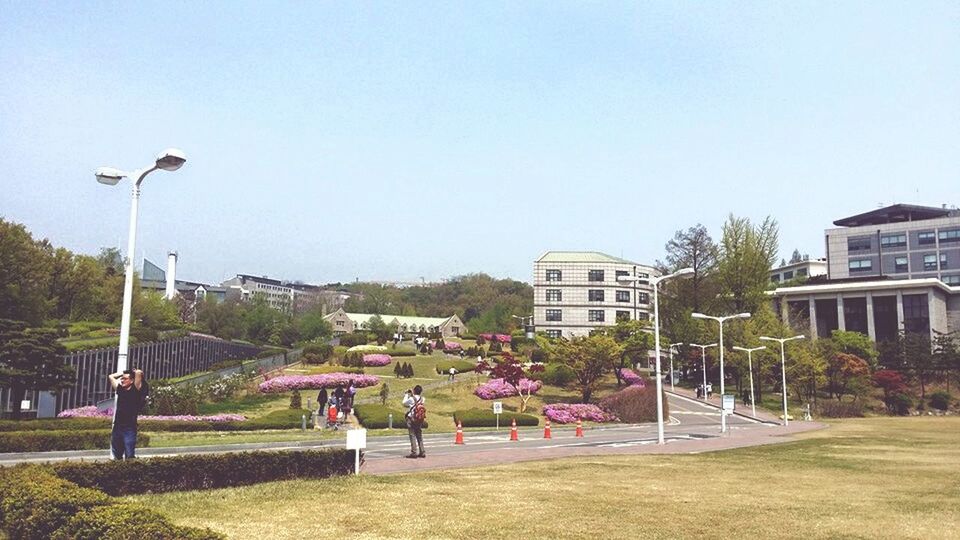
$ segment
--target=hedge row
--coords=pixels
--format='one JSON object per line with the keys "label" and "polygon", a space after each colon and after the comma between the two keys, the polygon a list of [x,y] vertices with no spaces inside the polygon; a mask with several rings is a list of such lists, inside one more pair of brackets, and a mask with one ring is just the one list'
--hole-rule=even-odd
{"label": "hedge row", "polygon": [[[220,422],[139,420],[138,425],[139,431],[160,432],[231,431],[248,431],[272,429],[292,429],[300,427],[300,415],[305,414],[309,415],[309,411],[285,409],[271,412],[261,417],[244,421],[232,422]],[[5,421],[4,424],[10,423],[19,428],[18,433],[51,431],[66,432],[99,431],[110,430],[111,422],[110,418],[66,418],[25,421]],[[0,425],[0,442],[7,431],[7,425]]]}
{"label": "hedge row", "polygon": [[[10,468],[0,471],[0,527],[13,539],[34,540],[64,540],[68,539],[113,540],[136,538],[140,540],[212,540],[226,538],[209,530],[175,526],[163,516],[141,505],[117,502],[98,490],[82,487],[56,476],[48,469],[33,465]],[[139,461],[135,460],[119,463],[135,463]]]}
{"label": "hedge row", "polygon": [[[6,432],[0,433],[0,452],[35,452],[106,449],[110,448],[111,440],[111,429],[106,429],[94,430],[70,431],[66,430],[56,431],[36,431]],[[137,447],[149,447],[149,437],[141,432],[137,435]]]}
{"label": "hedge row", "polygon": [[97,488],[113,496],[216,488],[240,486],[280,480],[307,478],[325,478],[352,473],[354,464],[354,452],[342,449],[283,452],[250,452],[181,456],[120,461],[80,462],[61,462],[50,466],[57,475],[82,487]]}
{"label": "hedge row", "polygon": [[459,373],[472,372],[475,368],[475,364],[464,360],[443,360],[436,363],[436,372],[439,374],[445,374],[449,373],[449,369],[452,367]]}
{"label": "hedge row", "polygon": [[[469,410],[462,410],[454,412],[454,423],[458,420],[462,422],[462,427],[495,427],[497,424],[497,416],[490,409],[471,409]],[[535,426],[539,425],[539,418],[532,415],[505,411],[500,417],[499,422],[500,426],[510,425],[512,420],[516,420],[518,426]]]}
{"label": "hedge row", "polygon": [[0,420],[0,432],[21,431],[60,430],[77,430],[100,429],[109,429],[111,420],[108,418],[50,418],[48,419],[16,420]]}
{"label": "hedge row", "polygon": [[406,429],[405,418],[405,412],[393,409],[380,404],[359,404],[354,407],[353,411],[359,422],[367,429],[384,429],[389,427],[389,414],[393,413],[393,427],[397,429]]}

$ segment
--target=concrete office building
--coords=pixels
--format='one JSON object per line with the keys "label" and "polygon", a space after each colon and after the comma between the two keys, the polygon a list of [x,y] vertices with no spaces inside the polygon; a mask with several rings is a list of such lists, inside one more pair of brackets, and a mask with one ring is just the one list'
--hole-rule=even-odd
{"label": "concrete office building", "polygon": [[653,311],[651,287],[646,284],[618,281],[618,278],[648,277],[657,274],[654,267],[596,252],[549,251],[534,262],[534,305],[533,322],[537,331],[544,331],[551,337],[563,337],[587,335],[595,328],[614,325],[618,319],[639,320],[649,320]]}
{"label": "concrete office building", "polygon": [[770,273],[771,282],[780,283],[788,282],[794,279],[818,276],[827,274],[827,264],[825,258],[811,259],[807,258],[797,262],[786,264],[777,268],[772,269]]}
{"label": "concrete office building", "polygon": [[825,230],[827,253],[827,275],[812,279],[802,286],[777,288],[772,294],[780,316],[798,330],[814,337],[827,336],[834,330],[858,331],[877,341],[891,340],[901,331],[928,333],[932,340],[936,334],[960,330],[960,211],[954,209],[898,204],[835,221],[837,227]]}

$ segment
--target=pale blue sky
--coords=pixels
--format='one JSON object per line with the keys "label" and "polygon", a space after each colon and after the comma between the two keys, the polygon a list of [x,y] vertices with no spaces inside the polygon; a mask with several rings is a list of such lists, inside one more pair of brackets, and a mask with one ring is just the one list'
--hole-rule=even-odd
{"label": "pale blue sky", "polygon": [[598,250],[648,263],[663,257],[663,245],[674,231],[702,221],[716,238],[727,213],[779,219],[783,257],[795,248],[822,257],[824,228],[837,218],[875,208],[878,203],[960,204],[960,5],[956,2],[613,3],[529,2],[400,3],[314,2],[3,2],[0,6],[0,215],[77,252],[125,244],[130,190],[98,185],[91,172],[102,164],[132,169],[150,163],[156,152],[170,145],[184,148],[190,161],[178,173],[154,173],[145,181],[137,252],[161,263],[168,248],[180,250],[180,277],[211,282],[242,272],[315,282],[361,280],[433,280],[477,271],[531,281],[532,261],[546,250]]}

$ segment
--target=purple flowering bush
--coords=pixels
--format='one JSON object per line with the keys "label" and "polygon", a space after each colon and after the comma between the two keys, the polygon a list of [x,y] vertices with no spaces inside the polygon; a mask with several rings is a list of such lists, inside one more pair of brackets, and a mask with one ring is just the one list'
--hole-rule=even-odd
{"label": "purple flowering bush", "polygon": [[559,403],[557,404],[550,404],[543,407],[543,413],[550,421],[561,424],[573,423],[579,420],[601,423],[617,421],[617,417],[592,404],[571,404]]}
{"label": "purple flowering bush", "polygon": [[461,344],[456,342],[444,342],[444,352],[456,352],[462,349]]}
{"label": "purple flowering bush", "polygon": [[392,362],[392,357],[387,354],[365,354],[362,358],[363,366],[374,367],[386,366]]}
{"label": "purple flowering bush", "polygon": [[[197,416],[199,415],[140,415],[138,420],[167,421],[206,422],[227,422],[244,421],[248,419],[245,416],[237,414],[219,414],[215,415]],[[64,410],[56,416],[59,418],[92,418],[101,417],[108,418],[113,416],[113,409],[100,410],[95,406],[88,406],[77,408]]]}
{"label": "purple flowering bush", "polygon": [[620,369],[620,374],[622,379],[628,386],[632,386],[636,385],[641,387],[645,386],[644,378],[639,375],[632,370],[627,368]]}
{"label": "purple flowering bush", "polygon": [[[513,396],[517,396],[517,390],[511,385],[507,383],[502,379],[496,378],[489,381],[475,388],[474,394],[484,400],[489,400]],[[520,381],[520,389],[523,394],[535,394],[541,389],[542,385],[540,381],[523,378]]]}
{"label": "purple flowering bush", "polygon": [[261,393],[281,393],[296,390],[302,390],[326,388],[335,388],[341,385],[345,387],[352,381],[357,388],[377,386],[380,382],[378,376],[337,372],[314,375],[282,375],[260,383],[258,388]]}

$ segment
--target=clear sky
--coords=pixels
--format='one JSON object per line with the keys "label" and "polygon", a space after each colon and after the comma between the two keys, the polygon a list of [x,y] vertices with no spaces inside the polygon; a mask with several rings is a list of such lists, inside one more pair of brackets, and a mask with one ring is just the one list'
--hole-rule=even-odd
{"label": "clear sky", "polygon": [[171,145],[185,149],[189,161],[178,173],[155,172],[145,181],[137,252],[162,264],[167,249],[180,251],[180,278],[213,282],[241,272],[309,282],[438,279],[474,271],[531,281],[532,261],[548,250],[595,250],[648,263],[663,257],[663,246],[674,231],[702,222],[716,238],[729,212],[759,220],[769,213],[780,222],[782,256],[796,249],[822,257],[824,229],[835,219],[875,208],[879,203],[960,204],[960,3],[954,2],[362,2],[3,2],[0,6],[0,215],[74,251],[94,253],[102,246],[125,246],[130,189],[97,184],[91,172],[101,164],[131,169],[151,163],[156,152]]}

